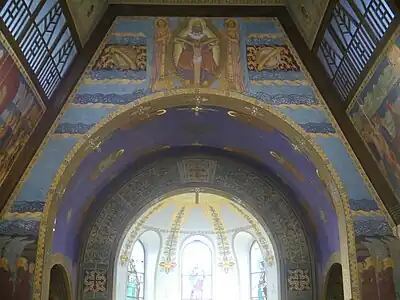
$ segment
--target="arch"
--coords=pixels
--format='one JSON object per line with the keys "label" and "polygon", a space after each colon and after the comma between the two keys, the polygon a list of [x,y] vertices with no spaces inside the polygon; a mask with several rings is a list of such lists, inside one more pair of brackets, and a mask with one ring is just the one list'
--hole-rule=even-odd
{"label": "arch", "polygon": [[[163,157],[147,163],[140,168],[134,168],[121,175],[119,184],[112,183],[113,189],[106,195],[104,201],[98,202],[100,206],[91,226],[83,239],[87,243],[82,246],[83,251],[80,264],[83,268],[80,272],[80,282],[84,282],[84,274],[90,270],[105,274],[112,274],[113,260],[118,252],[118,241],[123,238],[124,228],[128,227],[137,219],[132,219],[160,203],[161,197],[168,197],[172,193],[184,188],[188,189],[200,186],[206,192],[218,193],[227,197],[231,198],[238,210],[248,210],[264,228],[268,227],[275,243],[275,253],[281,253],[280,262],[282,274],[280,282],[284,299],[300,299],[304,297],[311,299],[315,296],[313,256],[312,250],[309,246],[309,239],[301,217],[295,211],[288,196],[275,182],[248,166],[231,159],[214,156],[197,155],[193,154],[185,157]],[[215,172],[208,181],[196,182],[182,181],[178,166],[181,163],[188,163],[198,160],[208,161],[216,165]],[[302,285],[298,286],[295,281],[288,283],[288,277],[298,273],[306,278]],[[139,185],[144,182],[153,183],[138,192]],[[110,291],[106,291],[106,296],[112,294],[113,287],[109,286]],[[118,193],[118,200],[115,198]]]}
{"label": "arch", "polygon": [[344,300],[343,280],[342,267],[340,263],[334,263],[330,268],[327,274],[325,282],[324,295],[324,300]]}
{"label": "arch", "polygon": [[[247,116],[260,126],[275,127],[293,140],[311,160],[318,169],[320,175],[327,184],[329,193],[334,202],[334,206],[339,219],[339,224],[341,244],[341,254],[346,278],[351,278],[345,286],[346,297],[358,297],[358,277],[353,232],[353,224],[348,199],[342,183],[333,167],[324,153],[308,135],[299,126],[277,111],[270,105],[250,97],[234,92],[226,92],[208,89],[198,89],[198,93],[209,98],[207,105],[219,106],[231,109],[233,114],[239,113]],[[130,104],[111,114],[96,125],[75,145],[62,164],[48,193],[41,224],[41,228],[39,236],[39,246],[44,247],[47,251],[51,251],[52,234],[52,228],[59,203],[76,168],[89,152],[93,150],[93,145],[97,145],[109,135],[126,120],[134,121],[138,123],[166,109],[187,104],[187,98],[194,95],[192,88],[172,91],[152,94]],[[49,263],[45,260],[44,251],[38,251],[36,267],[39,278],[36,277],[35,292],[39,295],[47,290],[41,290],[41,269]]]}
{"label": "arch", "polygon": [[70,283],[67,271],[65,269],[61,264],[55,264],[50,271],[50,277],[49,300],[72,300],[72,295]]}

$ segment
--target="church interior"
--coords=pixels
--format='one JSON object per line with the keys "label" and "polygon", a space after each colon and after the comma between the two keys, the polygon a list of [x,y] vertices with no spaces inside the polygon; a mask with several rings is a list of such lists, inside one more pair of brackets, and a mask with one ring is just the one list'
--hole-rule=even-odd
{"label": "church interior", "polygon": [[400,3],[395,0],[0,0],[0,300],[400,300]]}

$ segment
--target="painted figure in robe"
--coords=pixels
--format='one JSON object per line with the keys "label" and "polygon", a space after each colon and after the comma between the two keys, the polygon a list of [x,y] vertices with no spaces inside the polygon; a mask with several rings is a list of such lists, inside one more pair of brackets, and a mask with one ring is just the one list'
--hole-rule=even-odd
{"label": "painted figure in robe", "polygon": [[376,278],[376,274],[375,261],[372,257],[368,257],[363,261],[358,263],[358,267],[360,275],[361,289],[361,293],[362,299],[369,300],[374,300],[379,299],[378,292],[378,288]]}
{"label": "painted figure in robe", "polygon": [[130,261],[128,267],[129,268],[128,272],[130,273],[128,277],[127,297],[128,296],[131,300],[131,298],[135,299],[139,299],[140,293],[140,282],[136,269],[135,263],[132,261]]}
{"label": "painted figure in robe", "polygon": [[393,271],[394,273],[394,262],[392,258],[388,257],[382,260],[382,266],[381,270],[378,275],[378,285],[379,289],[380,299],[391,300],[396,300],[396,293],[395,289]]}
{"label": "painted figure in robe", "polygon": [[358,110],[354,115],[354,121],[365,141],[378,163],[385,176],[398,195],[400,195],[400,97],[400,48],[395,44],[388,53],[386,59],[382,64],[385,64],[384,68],[379,76],[378,80],[360,101]]}
{"label": "painted figure in robe", "polygon": [[195,266],[192,271],[189,277],[190,281],[191,281],[192,287],[190,298],[192,300],[201,300],[203,297],[203,288],[205,277],[205,271],[197,266]]}
{"label": "painted figure in robe", "polygon": [[258,300],[263,300],[267,299],[267,283],[266,276],[265,263],[266,262],[262,261],[260,263],[260,269],[263,271],[261,271],[259,280],[258,285]]}
{"label": "painted figure in robe", "polygon": [[227,88],[230,90],[241,91],[247,91],[244,83],[244,75],[241,57],[240,41],[239,30],[239,26],[237,21],[233,19],[228,19],[224,21],[225,29],[225,36],[227,43],[226,79],[228,84]]}
{"label": "painted figure in robe", "polygon": [[206,25],[204,20],[197,18],[189,20],[189,32],[181,36],[177,36],[175,39],[175,43],[181,45],[181,51],[176,62],[177,73],[188,83],[198,86],[207,84],[210,79],[215,76],[218,66],[216,61],[214,58],[213,47],[217,46],[219,42],[216,37],[210,37],[205,33]]}
{"label": "painted figure in robe", "polygon": [[153,50],[152,73],[151,82],[150,84],[153,91],[157,91],[167,89],[173,87],[173,83],[171,79],[168,75],[168,72],[166,64],[166,60],[167,46],[171,36],[170,31],[168,20],[167,18],[157,18],[155,21],[154,46]]}

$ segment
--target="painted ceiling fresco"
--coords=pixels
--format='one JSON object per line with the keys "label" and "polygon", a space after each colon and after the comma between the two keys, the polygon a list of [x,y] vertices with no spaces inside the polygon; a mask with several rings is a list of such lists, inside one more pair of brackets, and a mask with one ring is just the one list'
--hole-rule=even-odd
{"label": "painted ceiling fresco", "polygon": [[68,0],[67,2],[71,12],[79,35],[82,43],[85,44],[94,28],[100,19],[109,4],[165,4],[194,5],[286,5],[293,19],[310,48],[311,48],[326,10],[328,4],[328,0],[305,0],[301,1],[269,0],[212,0],[208,1],[202,0],[188,0],[184,1],[170,0],[90,0]]}
{"label": "painted ceiling fresco", "polygon": [[376,160],[381,170],[383,175],[388,181],[400,203],[400,26],[380,58],[359,90],[348,110],[348,113],[356,128]]}
{"label": "painted ceiling fresco", "polygon": [[313,0],[295,1],[287,0],[287,6],[292,17],[303,37],[310,48],[313,46],[314,41],[317,34],[326,10],[329,0]]}
{"label": "painted ceiling fresco", "polygon": [[[64,198],[57,213],[56,232],[67,237],[69,249],[58,249],[73,260],[78,259],[74,253],[79,229],[94,198],[109,182],[143,154],[152,151],[183,146],[208,146],[252,157],[263,164],[273,176],[277,176],[297,195],[299,203],[314,224],[316,237],[321,240],[321,267],[339,247],[337,219],[331,197],[326,192],[327,178],[321,180],[319,171],[331,164],[342,182],[355,231],[348,234],[360,237],[390,237],[392,224],[350,148],[277,20],[273,19],[175,18],[131,18],[117,19],[58,118],[14,193],[4,221],[0,223],[0,229],[4,231],[37,227],[48,196],[55,190]],[[94,151],[81,160],[69,183],[63,181],[58,189],[54,183],[60,176],[60,170],[69,163],[70,152],[98,128],[104,131],[111,130],[100,140],[91,140]],[[288,136],[264,122],[254,121],[261,116],[261,104],[281,117],[281,128],[290,125],[299,129],[299,136]],[[323,165],[317,166],[303,152],[301,138],[306,138],[317,146],[325,160]],[[165,104],[155,110],[133,112],[125,118],[117,118],[137,104],[147,102]],[[118,126],[99,126],[112,118],[118,119]],[[20,220],[21,215],[32,217],[28,222]],[[144,120],[135,118],[148,115]]]}
{"label": "painted ceiling fresco", "polygon": [[86,43],[95,27],[103,15],[108,5],[107,0],[66,0],[70,11],[80,39],[81,43],[84,44]]}
{"label": "painted ceiling fresco", "polygon": [[45,110],[45,106],[22,66],[3,35],[0,32],[0,186],[12,167],[36,126],[39,122]]}

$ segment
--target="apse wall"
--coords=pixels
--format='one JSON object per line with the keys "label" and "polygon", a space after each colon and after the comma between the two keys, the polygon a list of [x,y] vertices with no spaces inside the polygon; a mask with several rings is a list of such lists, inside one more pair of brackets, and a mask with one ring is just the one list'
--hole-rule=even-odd
{"label": "apse wall", "polygon": [[[128,270],[130,261],[141,264],[140,252],[139,257],[135,257],[135,248],[138,242],[142,244],[144,251],[145,278],[143,286],[145,299],[163,299],[167,300],[182,299],[188,299],[191,283],[187,279],[189,269],[191,273],[194,268],[204,269],[206,274],[203,286],[203,299],[227,299],[239,300],[258,297],[258,287],[262,270],[258,268],[261,262],[265,263],[267,299],[280,299],[279,292],[279,255],[275,253],[268,236],[259,223],[252,217],[250,213],[236,210],[236,205],[218,195],[206,194],[199,194],[199,205],[194,202],[196,195],[192,193],[178,195],[162,201],[157,206],[149,209],[132,225],[125,237],[115,261],[114,280],[116,287],[113,293],[115,299],[127,299]],[[210,252],[210,261],[195,251],[197,246]]]}

